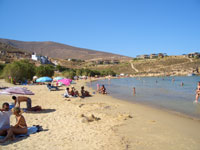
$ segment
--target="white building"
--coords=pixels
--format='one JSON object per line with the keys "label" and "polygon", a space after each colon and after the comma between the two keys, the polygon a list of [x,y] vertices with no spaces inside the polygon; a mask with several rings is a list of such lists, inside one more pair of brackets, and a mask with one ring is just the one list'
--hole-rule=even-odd
{"label": "white building", "polygon": [[37,55],[35,54],[37,53],[33,53],[31,57],[32,60],[38,61],[39,59]]}

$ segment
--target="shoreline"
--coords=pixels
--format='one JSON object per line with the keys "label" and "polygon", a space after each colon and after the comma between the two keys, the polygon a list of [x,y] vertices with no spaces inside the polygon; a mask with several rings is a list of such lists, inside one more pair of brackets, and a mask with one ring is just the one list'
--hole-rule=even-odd
{"label": "shoreline", "polygon": [[[41,105],[44,109],[48,110],[47,112],[33,113],[24,113],[24,115],[28,125],[38,124],[47,130],[31,135],[27,138],[13,143],[8,143],[2,146],[3,149],[18,149],[16,148],[25,149],[58,149],[62,150],[66,149],[89,150],[97,149],[114,150],[130,150],[134,149],[143,150],[143,149],[166,150],[172,149],[177,150],[191,149],[198,150],[200,146],[200,132],[196,132],[200,130],[200,125],[199,121],[194,120],[176,115],[160,110],[139,104],[132,103],[114,98],[109,95],[94,94],[90,97],[82,99],[78,98],[64,98],[60,95],[64,93],[65,87],[61,87],[59,91],[48,91],[44,85],[35,85],[31,86],[25,86],[36,94],[31,97],[34,106],[37,105]],[[71,84],[79,91],[81,86],[86,86],[85,89],[92,93],[94,90],[86,85],[89,80],[84,80],[80,81],[76,81],[76,84]],[[97,117],[101,120],[85,123],[82,117],[79,117],[83,114],[88,117],[92,114]],[[12,102],[9,96],[0,96],[0,104],[5,101]],[[14,118],[11,118],[11,124],[15,123]],[[24,103],[21,107],[25,107]]]}
{"label": "shoreline", "polygon": [[[126,101],[126,102],[138,105],[140,105],[153,108],[153,109],[157,109],[163,111],[165,111],[172,114],[187,118],[194,120],[200,121],[200,118],[193,115],[188,114],[183,112],[181,112],[168,108],[167,108],[163,106],[153,104],[146,102],[132,101],[128,99],[121,98],[113,96],[108,94],[108,96],[112,96],[111,97],[120,101]],[[100,80],[106,80],[109,78],[104,78],[96,79],[96,78],[92,81],[90,81],[86,82],[86,87],[87,85],[89,89],[90,87],[91,89],[96,91],[95,87],[94,89],[88,85],[90,82],[94,82]],[[119,79],[114,77],[112,78],[109,79]],[[128,78],[136,78],[134,77],[125,77]],[[157,76],[152,76],[155,77]],[[146,77],[148,77],[147,75]]]}

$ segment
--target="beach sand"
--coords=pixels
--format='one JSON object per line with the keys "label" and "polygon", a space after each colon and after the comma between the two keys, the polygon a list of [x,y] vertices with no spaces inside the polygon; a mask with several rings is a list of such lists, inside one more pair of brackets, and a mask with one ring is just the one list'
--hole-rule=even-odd
{"label": "beach sand", "polygon": [[[12,150],[16,149],[23,150],[33,150],[37,149],[44,150],[106,150],[182,150],[200,150],[200,121],[185,117],[163,110],[156,109],[151,107],[115,99],[107,95],[95,94],[88,98],[63,98],[62,95],[64,92],[65,87],[61,87],[59,91],[49,91],[45,85],[35,85],[33,86],[24,86],[36,94],[28,97],[32,98],[32,106],[41,105],[44,110],[40,112],[27,113],[23,113],[27,122],[28,126],[39,125],[43,127],[44,131],[33,134],[28,137],[18,139],[14,141],[9,141],[1,145],[0,146],[0,150]],[[0,95],[0,106],[4,102],[13,102],[10,95]],[[86,81],[77,81],[73,86],[80,91],[80,87],[86,83]],[[0,80],[0,86],[14,86],[4,82],[3,80]],[[15,125],[15,119],[13,115],[11,118],[11,124]],[[85,89],[90,91],[90,93],[95,91],[86,86]],[[25,108],[26,104],[22,103],[21,107]],[[90,116],[92,115],[98,118],[96,120]]]}

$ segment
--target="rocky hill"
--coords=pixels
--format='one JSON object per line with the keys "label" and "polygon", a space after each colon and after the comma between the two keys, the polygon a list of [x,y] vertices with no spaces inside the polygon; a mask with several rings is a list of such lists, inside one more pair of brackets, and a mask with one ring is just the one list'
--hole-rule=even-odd
{"label": "rocky hill", "polygon": [[71,58],[72,59],[91,60],[105,59],[112,60],[116,59],[119,60],[127,60],[132,58],[120,55],[104,52],[103,52],[92,50],[81,48],[75,47],[68,45],[58,43],[54,42],[27,42],[14,40],[4,39],[0,39],[1,44],[2,43],[5,43],[15,48],[22,49],[29,52],[35,52],[38,54],[43,55],[54,58],[67,59]]}

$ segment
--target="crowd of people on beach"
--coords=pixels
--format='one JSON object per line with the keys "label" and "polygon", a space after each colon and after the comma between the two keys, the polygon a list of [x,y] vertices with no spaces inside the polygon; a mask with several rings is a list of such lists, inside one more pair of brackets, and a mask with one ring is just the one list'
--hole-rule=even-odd
{"label": "crowd of people on beach", "polygon": [[[22,114],[22,109],[20,108],[20,104],[25,101],[27,106],[26,111],[40,111],[42,110],[41,106],[36,106],[32,107],[32,102],[30,98],[25,96],[12,96],[14,103],[13,105],[9,105],[9,103],[5,102],[4,104],[3,102],[2,109],[0,109],[0,136],[4,136],[4,138],[2,139],[0,139],[0,143],[2,143],[9,139],[15,139],[15,136],[21,134],[25,134],[29,131],[28,130],[25,118],[24,117]],[[81,87],[81,91],[76,90],[75,87],[71,86],[71,88],[67,87],[64,94],[62,95],[66,98],[77,97],[83,98],[92,96],[91,95],[87,90],[86,91],[84,86]],[[108,94],[104,85],[97,84],[97,92],[101,94]],[[195,102],[198,102],[198,100],[200,96],[200,81],[199,81],[197,86],[196,93],[196,97]],[[14,126],[10,126],[10,117],[12,114],[15,115],[16,119],[16,123]],[[53,85],[48,84],[47,87],[49,88]],[[133,89],[135,95],[135,86]],[[171,81],[174,82],[174,79]]]}
{"label": "crowd of people on beach", "polygon": [[64,95],[65,98],[76,97],[82,97],[80,98],[90,97],[91,95],[89,92],[84,89],[84,86],[81,87],[81,91],[79,95],[78,89],[77,91],[72,85],[71,89],[71,91],[69,87],[66,88]]}
{"label": "crowd of people on beach", "polygon": [[[14,140],[16,135],[25,134],[27,134],[28,130],[26,122],[24,117],[22,114],[23,111],[41,111],[42,109],[42,107],[40,106],[36,106],[32,107],[32,102],[30,98],[25,96],[12,96],[12,100],[15,102],[12,104],[10,104],[6,102],[2,104],[2,109],[0,109],[0,136],[2,136],[5,138],[0,138],[0,143],[2,143],[8,140],[9,139]],[[83,85],[81,88],[81,92],[79,93],[72,85],[71,89],[68,87],[67,87],[65,92],[64,97],[79,97],[83,98],[91,96],[91,94],[86,90],[85,89]],[[12,114],[15,115],[16,119],[16,124],[13,126],[10,125],[10,117]],[[23,102],[27,102],[26,103],[27,108],[22,110],[19,105]]]}

